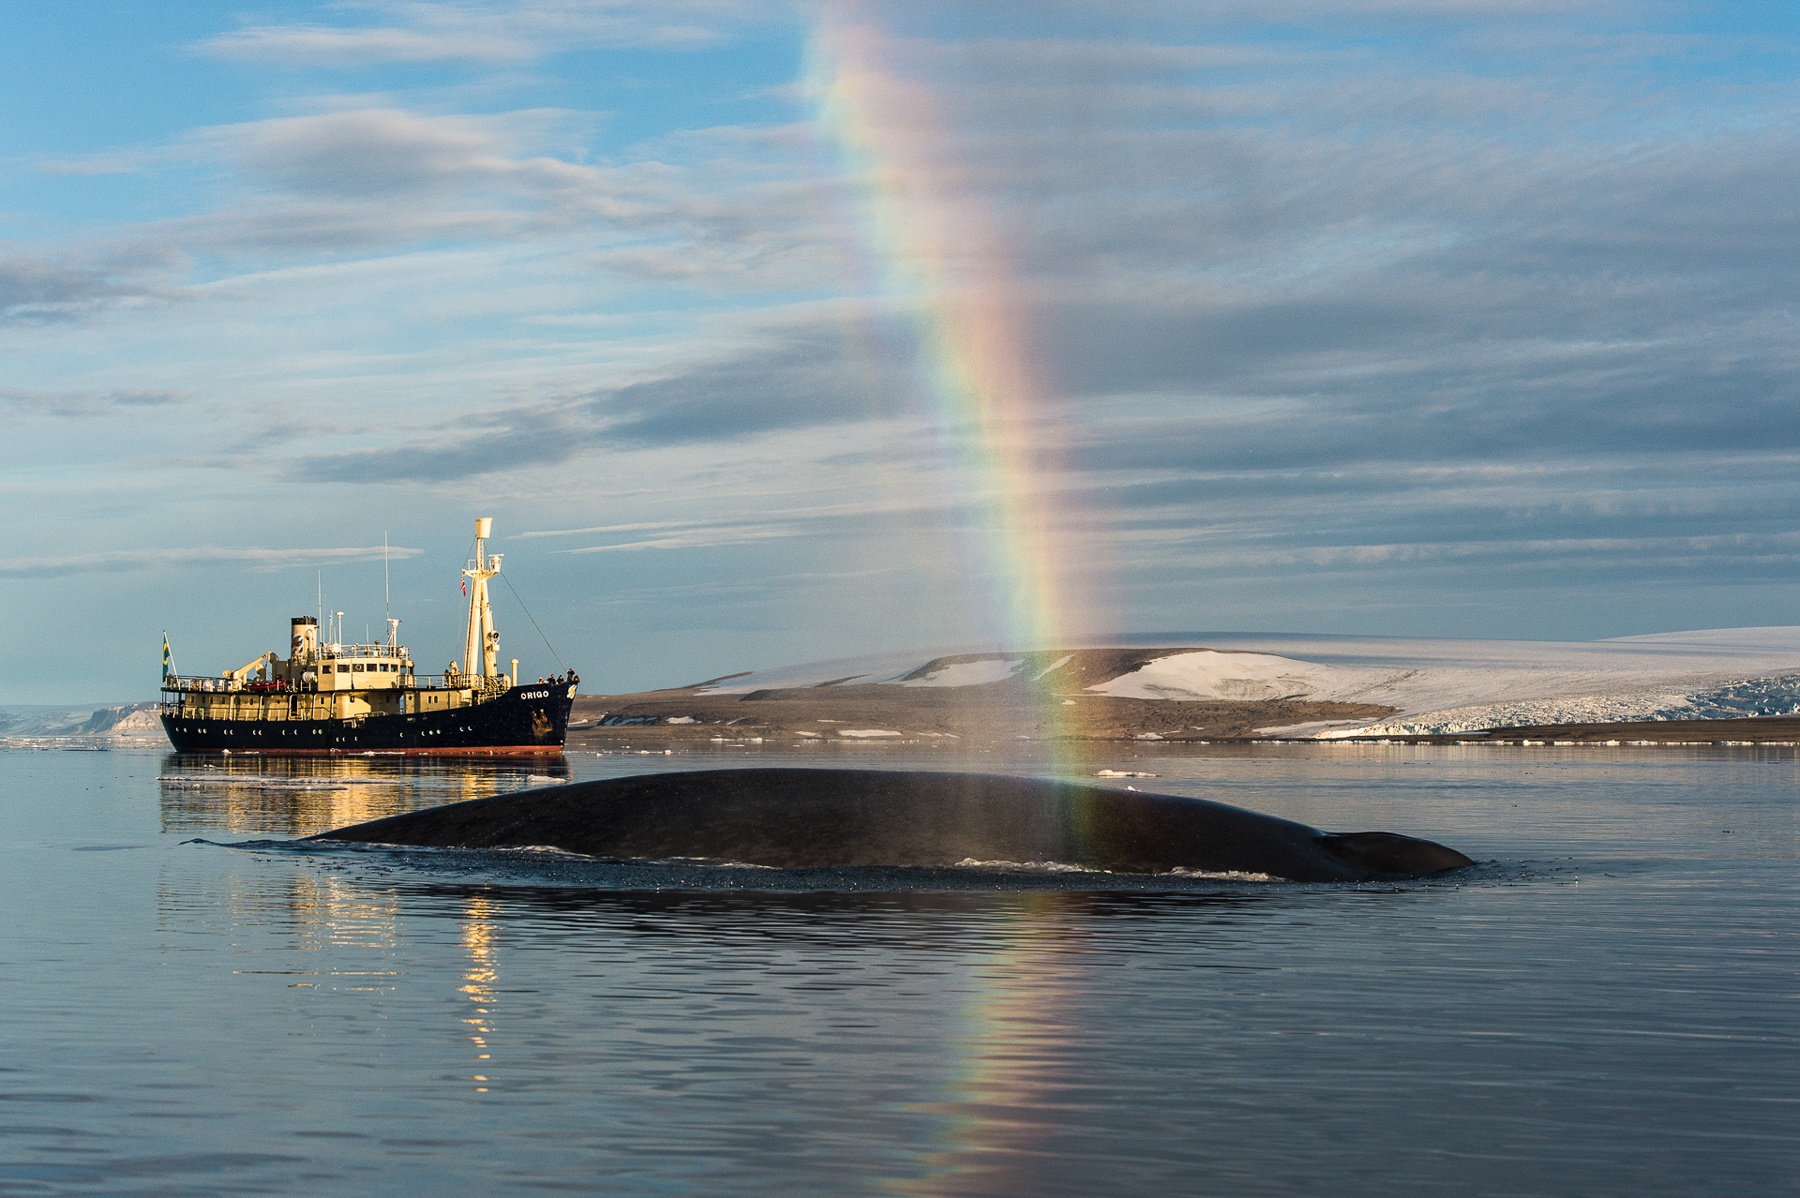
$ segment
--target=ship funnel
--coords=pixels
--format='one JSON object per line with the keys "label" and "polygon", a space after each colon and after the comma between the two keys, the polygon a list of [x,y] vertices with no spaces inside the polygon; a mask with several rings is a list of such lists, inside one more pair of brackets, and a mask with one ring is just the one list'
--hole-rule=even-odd
{"label": "ship funnel", "polygon": [[476,518],[476,537],[483,539],[491,538],[491,530],[493,519],[490,517]]}
{"label": "ship funnel", "polygon": [[310,616],[292,617],[291,624],[291,660],[310,662],[316,658],[318,643],[318,628],[316,618]]}

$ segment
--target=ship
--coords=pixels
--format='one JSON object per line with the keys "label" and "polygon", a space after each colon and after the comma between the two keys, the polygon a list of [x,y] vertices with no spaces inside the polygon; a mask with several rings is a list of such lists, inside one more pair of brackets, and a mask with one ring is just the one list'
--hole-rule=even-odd
{"label": "ship", "polygon": [[321,641],[320,616],[293,617],[288,657],[273,650],[218,676],[184,676],[170,671],[166,637],[160,718],[172,746],[181,753],[282,754],[561,754],[579,677],[572,670],[533,682],[519,679],[517,658],[508,673],[497,670],[500,641],[489,602],[488,581],[500,573],[503,555],[486,552],[493,520],[476,518],[474,554],[462,572],[469,602],[464,655],[438,675],[420,674],[398,636],[399,620],[388,618],[385,642],[345,644],[338,616],[336,635]]}

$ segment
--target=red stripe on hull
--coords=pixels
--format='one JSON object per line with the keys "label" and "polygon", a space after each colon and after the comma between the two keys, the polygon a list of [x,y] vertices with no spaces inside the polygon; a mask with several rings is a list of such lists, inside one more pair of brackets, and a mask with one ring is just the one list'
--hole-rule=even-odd
{"label": "red stripe on hull", "polygon": [[376,749],[340,748],[322,749],[274,748],[268,749],[246,748],[231,748],[187,751],[192,755],[273,756],[516,756],[523,755],[546,756],[564,754],[562,745],[531,745],[527,746],[495,746],[456,748],[410,748]]}

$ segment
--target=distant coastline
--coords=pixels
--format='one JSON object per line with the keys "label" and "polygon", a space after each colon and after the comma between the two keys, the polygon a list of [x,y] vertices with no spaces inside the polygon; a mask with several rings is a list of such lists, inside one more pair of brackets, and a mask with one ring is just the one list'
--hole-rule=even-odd
{"label": "distant coastline", "polygon": [[12,748],[48,747],[167,746],[168,742],[157,716],[157,701],[106,705],[20,705],[0,706],[0,746]]}
{"label": "distant coastline", "polygon": [[[1130,644],[932,654],[899,652],[721,675],[687,685],[627,694],[578,696],[567,742],[570,749],[667,749],[725,745],[880,745],[991,746],[1022,741],[1140,744],[1343,740],[1361,743],[1800,744],[1800,627],[1709,630],[1589,642],[1486,641],[1216,633],[1164,645]],[[0,707],[0,745],[166,745],[152,702],[98,707]]]}
{"label": "distant coastline", "polygon": [[1594,642],[1535,642],[1212,634],[1189,644],[923,655],[891,654],[724,675],[679,688],[579,698],[572,720],[570,747],[668,747],[713,744],[990,744],[1023,740],[1160,743],[1293,740],[1482,741],[1555,739],[1647,742],[1796,739],[1796,729],[1766,721],[1800,716],[1800,627],[1713,630]]}

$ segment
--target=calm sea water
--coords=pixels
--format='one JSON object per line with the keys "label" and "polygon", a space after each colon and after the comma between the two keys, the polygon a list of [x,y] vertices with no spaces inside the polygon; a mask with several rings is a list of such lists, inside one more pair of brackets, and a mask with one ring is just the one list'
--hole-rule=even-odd
{"label": "calm sea water", "polygon": [[[1484,861],[1465,877],[1401,886],[1333,887],[1221,882],[1134,888],[1090,878],[629,871],[532,856],[291,849],[288,838],[383,814],[542,782],[547,767],[379,761],[202,764],[153,753],[0,751],[0,1011],[0,1194],[770,1193],[1384,1195],[1780,1194],[1800,1191],[1800,767],[1793,750],[1337,748],[1148,753],[1101,764],[1156,772],[1132,785],[1213,798],[1339,830],[1389,829],[1443,840]],[[738,755],[572,758],[556,775],[585,777],[752,761]],[[874,753],[831,763],[922,763]]]}

